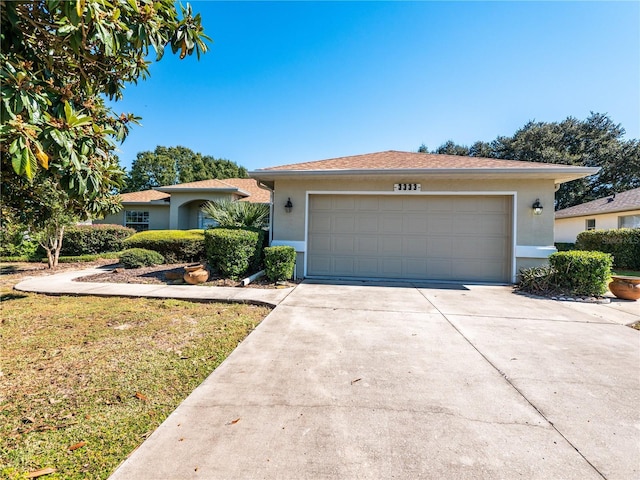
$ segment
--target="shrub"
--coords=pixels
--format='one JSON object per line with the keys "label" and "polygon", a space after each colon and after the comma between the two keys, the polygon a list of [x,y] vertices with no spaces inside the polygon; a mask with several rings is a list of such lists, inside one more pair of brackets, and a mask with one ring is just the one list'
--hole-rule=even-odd
{"label": "shrub", "polygon": [[612,254],[614,259],[614,266],[621,269],[640,270],[640,228],[629,229],[628,227],[622,229],[600,230],[594,230],[582,232],[577,236],[576,247],[581,250],[597,251]]}
{"label": "shrub", "polygon": [[576,244],[575,243],[567,242],[556,242],[555,245],[557,251],[570,251],[575,249],[576,248]]}
{"label": "shrub", "polygon": [[268,204],[262,204],[238,201],[222,200],[221,201],[209,202],[201,208],[203,212],[217,222],[219,227],[238,227],[263,228],[268,226],[269,220],[270,208]]}
{"label": "shrub", "polygon": [[119,261],[126,268],[139,268],[145,266],[150,266],[159,265],[164,263],[164,258],[159,253],[155,251],[137,248],[131,248],[120,253]]}
{"label": "shrub", "polygon": [[208,265],[224,276],[234,279],[239,279],[249,271],[257,271],[260,265],[266,235],[264,230],[244,228],[215,228],[205,231],[205,246]]}
{"label": "shrub", "polygon": [[62,248],[60,254],[66,256],[104,253],[107,252],[120,252],[123,248],[123,241],[135,233],[134,229],[118,225],[88,225],[70,226],[65,229]]}
{"label": "shrub", "polygon": [[531,293],[544,295],[546,294],[555,293],[557,289],[554,276],[555,270],[548,265],[524,269],[520,270],[518,289]]}
{"label": "shrub", "polygon": [[287,280],[293,277],[295,264],[296,254],[295,249],[290,246],[273,246],[264,249],[264,259],[266,275],[269,280],[274,282]]}
{"label": "shrub", "polygon": [[199,262],[205,258],[204,230],[151,230],[149,231],[139,232],[128,238],[124,243],[126,248],[141,248],[155,251],[164,256],[166,263]]}
{"label": "shrub", "polygon": [[0,230],[0,257],[20,257],[28,259],[26,260],[39,258],[42,253],[37,241],[30,238],[28,234],[28,228],[21,224],[15,222],[3,221]]}
{"label": "shrub", "polygon": [[600,252],[575,250],[575,251],[553,253],[549,258],[550,264],[554,271],[553,275],[554,285],[561,292],[573,295],[582,295],[586,296],[601,295],[607,291],[607,282],[611,274],[613,260],[610,254]]}

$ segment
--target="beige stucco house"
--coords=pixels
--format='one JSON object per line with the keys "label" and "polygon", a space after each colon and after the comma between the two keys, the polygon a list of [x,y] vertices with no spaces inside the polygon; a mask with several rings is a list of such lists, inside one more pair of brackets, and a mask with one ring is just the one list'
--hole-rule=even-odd
{"label": "beige stucco house", "polygon": [[555,213],[555,242],[575,243],[578,234],[586,230],[628,228],[640,228],[640,187],[600,199],[560,210]]}
{"label": "beige stucco house", "polygon": [[[593,168],[471,157],[390,151],[259,169],[249,173],[259,184],[273,191],[271,233],[272,245],[292,245],[297,251],[297,276],[314,278],[377,278],[509,283],[515,281],[518,269],[543,264],[554,251],[554,193],[556,185],[596,173],[599,169]],[[534,211],[534,204],[543,208]]]}
{"label": "beige stucco house", "polygon": [[123,208],[118,214],[106,216],[103,220],[94,220],[93,224],[116,224],[131,227],[137,230],[181,229],[182,230],[204,228],[211,224],[211,219],[207,218],[201,211],[201,206],[209,201],[213,201],[226,199],[256,203],[270,203],[270,193],[268,189],[260,188],[254,179],[231,178],[222,180],[213,179],[160,187],[140,192],[126,193],[121,195]]}

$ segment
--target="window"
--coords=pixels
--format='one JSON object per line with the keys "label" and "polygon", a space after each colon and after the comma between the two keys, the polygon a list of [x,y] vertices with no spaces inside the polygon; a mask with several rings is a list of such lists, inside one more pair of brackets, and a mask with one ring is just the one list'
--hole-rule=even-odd
{"label": "window", "polygon": [[636,215],[632,215],[622,216],[618,217],[618,228],[640,228],[640,214]]}
{"label": "window", "polygon": [[137,231],[145,231],[149,229],[149,211],[125,211],[125,226],[128,227],[133,228]]}
{"label": "window", "polygon": [[585,229],[588,230],[595,230],[596,226],[596,220],[594,219],[586,219],[585,224]]}
{"label": "window", "polygon": [[214,227],[218,225],[218,222],[214,220],[203,212],[202,210],[199,210],[198,215],[198,228],[201,229],[205,229]]}

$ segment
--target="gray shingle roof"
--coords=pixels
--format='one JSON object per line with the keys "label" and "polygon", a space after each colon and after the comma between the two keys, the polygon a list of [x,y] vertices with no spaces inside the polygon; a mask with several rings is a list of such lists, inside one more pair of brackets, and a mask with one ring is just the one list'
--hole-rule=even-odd
{"label": "gray shingle roof", "polygon": [[565,218],[589,215],[600,214],[640,209],[640,188],[637,188],[599,199],[557,211],[554,216],[557,218]]}

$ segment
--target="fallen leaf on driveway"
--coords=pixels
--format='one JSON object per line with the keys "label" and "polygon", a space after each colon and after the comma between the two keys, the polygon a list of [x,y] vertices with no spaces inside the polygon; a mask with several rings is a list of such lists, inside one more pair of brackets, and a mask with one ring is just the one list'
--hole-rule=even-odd
{"label": "fallen leaf on driveway", "polygon": [[227,425],[233,425],[239,422],[240,420],[240,418],[238,418],[236,419],[231,421],[226,424]]}
{"label": "fallen leaf on driveway", "polygon": [[351,385],[352,385],[362,380],[362,378],[358,378],[356,379],[351,381]]}

